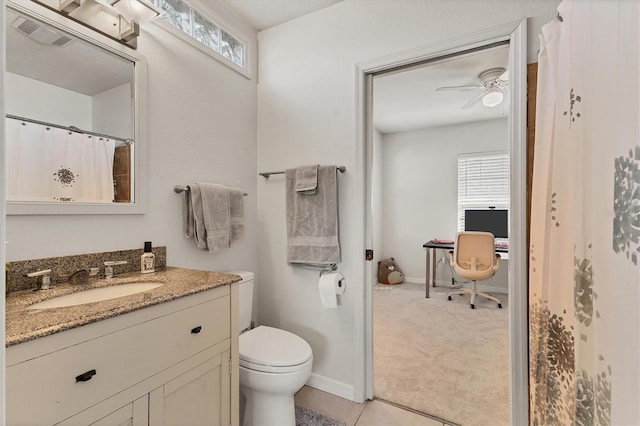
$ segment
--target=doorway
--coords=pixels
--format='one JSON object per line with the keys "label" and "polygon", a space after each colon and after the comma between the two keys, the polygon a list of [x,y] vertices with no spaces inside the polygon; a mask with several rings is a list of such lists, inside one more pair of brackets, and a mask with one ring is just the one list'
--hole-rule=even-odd
{"label": "doorway", "polygon": [[[525,214],[526,192],[525,118],[526,46],[526,20],[516,24],[510,24],[458,39],[358,65],[357,74],[358,123],[359,177],[358,188],[363,200],[365,223],[362,230],[363,248],[373,248],[371,203],[372,197],[370,188],[372,157],[372,102],[373,76],[377,73],[409,65],[431,62],[466,51],[508,41],[510,45],[509,61],[510,79],[509,99],[511,103],[508,126],[511,182],[510,191],[510,205],[511,217],[509,226],[510,246],[509,285],[509,367],[510,407],[511,423],[523,424],[528,421],[528,389],[527,322]],[[356,301],[356,328],[363,331],[355,343],[356,358],[362,357],[364,368],[356,373],[354,396],[369,399],[374,398],[373,373],[373,314],[372,304],[376,262],[367,262],[363,264],[361,280],[357,280],[363,299]]]}
{"label": "doorway", "polygon": [[[464,285],[464,280],[451,273],[446,250],[436,249],[436,279],[426,299],[425,244],[430,239],[453,239],[457,231],[464,229],[465,211],[475,209],[483,213],[490,205],[505,210],[509,208],[508,113],[508,70],[509,46],[507,42],[428,63],[375,74],[373,80],[372,200],[375,205],[372,210],[374,252],[387,263],[392,256],[405,281],[397,285],[376,284],[373,289],[374,397],[459,424],[509,424],[508,331],[508,259],[501,260],[496,276],[478,283],[478,289],[500,298],[502,310],[487,300],[476,298],[474,311],[469,309],[469,296],[454,296],[448,302],[447,293]],[[484,105],[482,97],[497,93],[504,98],[500,103]]]}

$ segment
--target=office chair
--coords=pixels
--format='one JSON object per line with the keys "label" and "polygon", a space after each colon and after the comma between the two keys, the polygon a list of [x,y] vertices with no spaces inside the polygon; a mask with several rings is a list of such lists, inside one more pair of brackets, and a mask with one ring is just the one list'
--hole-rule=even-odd
{"label": "office chair", "polygon": [[503,307],[502,306],[499,299],[486,293],[476,291],[476,281],[489,279],[494,276],[499,267],[500,255],[495,253],[495,249],[494,234],[487,232],[466,231],[457,233],[454,250],[449,252],[450,256],[450,263],[455,273],[461,277],[472,281],[472,288],[464,288],[448,293],[448,300],[451,300],[451,296],[457,294],[470,294],[470,305],[471,309],[475,309],[475,297],[479,296],[496,302],[499,309]]}

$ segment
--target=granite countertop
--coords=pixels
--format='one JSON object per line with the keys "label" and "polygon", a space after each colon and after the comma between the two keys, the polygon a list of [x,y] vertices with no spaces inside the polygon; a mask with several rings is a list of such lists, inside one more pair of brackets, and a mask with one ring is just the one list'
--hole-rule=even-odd
{"label": "granite countertop", "polygon": [[[153,273],[142,274],[138,272],[122,273],[110,279],[91,279],[87,285],[63,284],[52,286],[50,290],[42,291],[25,290],[10,292],[6,297],[6,332],[5,343],[7,347],[94,322],[218,287],[240,281],[240,276],[229,274],[173,267],[168,267]],[[142,281],[161,282],[165,284],[151,290],[119,298],[73,306],[40,310],[26,309],[30,305],[55,297],[95,288]]]}

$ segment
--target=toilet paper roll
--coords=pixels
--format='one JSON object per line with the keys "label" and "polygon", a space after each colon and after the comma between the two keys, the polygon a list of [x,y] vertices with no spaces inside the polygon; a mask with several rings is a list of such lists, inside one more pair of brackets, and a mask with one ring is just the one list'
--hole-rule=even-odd
{"label": "toilet paper roll", "polygon": [[343,294],[345,290],[345,281],[343,275],[339,272],[335,272],[331,273],[327,273],[320,276],[319,281],[319,290],[322,306],[326,308],[337,308],[337,295]]}

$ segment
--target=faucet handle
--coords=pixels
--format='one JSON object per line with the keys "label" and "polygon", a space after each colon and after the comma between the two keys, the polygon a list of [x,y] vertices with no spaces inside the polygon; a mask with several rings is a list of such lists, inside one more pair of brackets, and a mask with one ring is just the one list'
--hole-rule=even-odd
{"label": "faucet handle", "polygon": [[51,269],[44,269],[46,270],[42,270],[26,274],[27,277],[32,277],[45,276],[50,274],[51,273]]}
{"label": "faucet handle", "polygon": [[106,266],[112,266],[128,264],[128,261],[120,260],[122,261],[105,261],[104,264]]}
{"label": "faucet handle", "polygon": [[41,290],[48,290],[50,287],[50,277],[51,269],[44,269],[46,270],[42,270],[26,274],[27,277],[37,277],[42,276],[42,280],[41,284],[39,288]]}
{"label": "faucet handle", "polygon": [[123,265],[128,263],[128,261],[124,261],[120,260],[122,261],[106,261],[104,262],[105,268],[105,278],[109,278],[108,279],[113,277],[113,266],[119,265]]}

